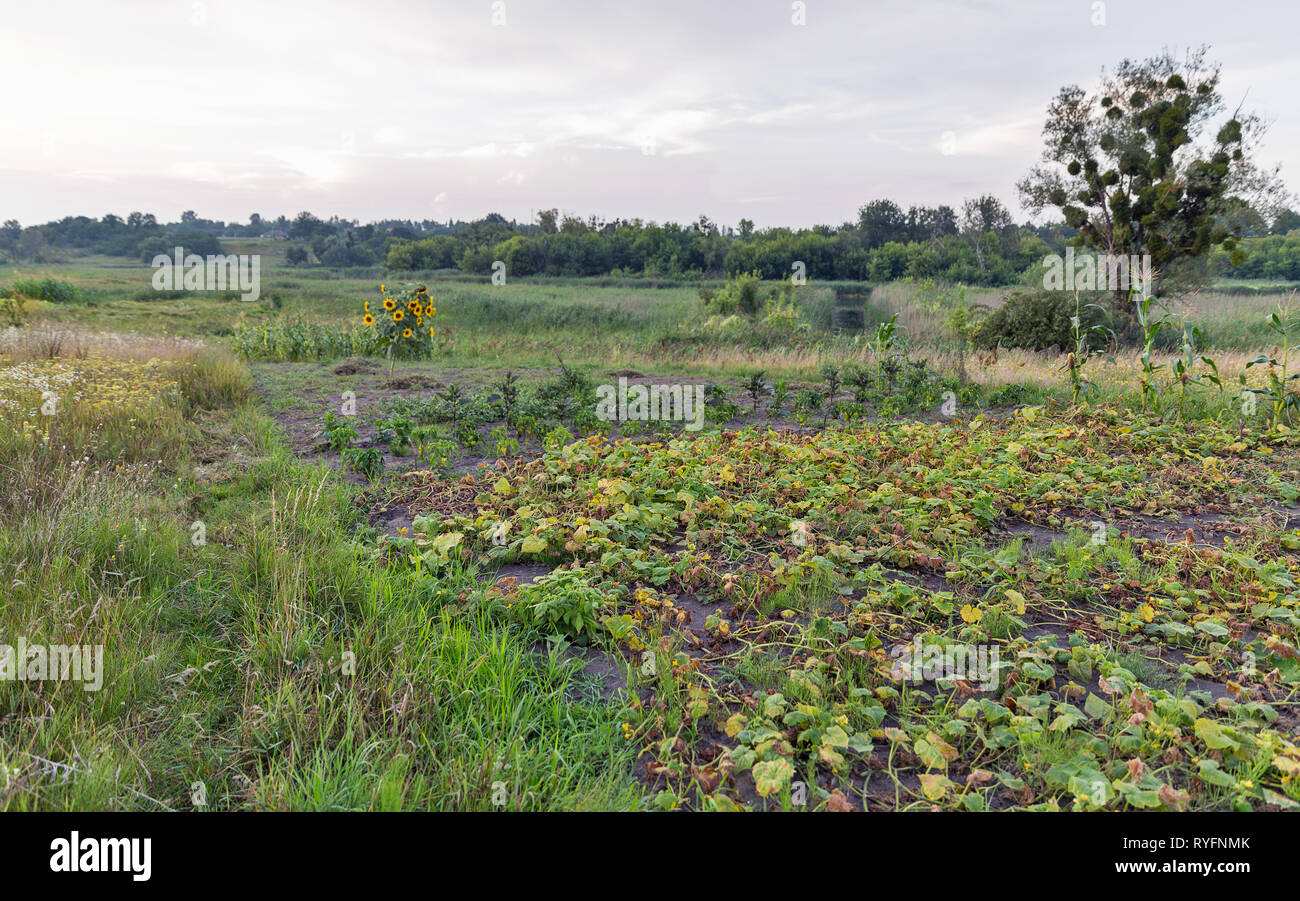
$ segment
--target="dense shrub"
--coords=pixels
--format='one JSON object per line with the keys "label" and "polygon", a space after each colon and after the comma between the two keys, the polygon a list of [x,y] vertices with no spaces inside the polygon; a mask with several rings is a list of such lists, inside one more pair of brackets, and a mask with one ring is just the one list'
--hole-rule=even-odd
{"label": "dense shrub", "polygon": [[35,300],[39,300],[55,303],[72,303],[81,299],[81,292],[76,286],[68,282],[52,278],[42,279],[19,279],[5,295],[15,295]]}
{"label": "dense shrub", "polygon": [[1223,250],[1214,253],[1215,265],[1231,278],[1240,279],[1300,280],[1300,230],[1285,235],[1279,234],[1258,238],[1245,239],[1240,246],[1247,256],[1239,265],[1231,266],[1231,255]]}
{"label": "dense shrub", "polygon": [[[1076,296],[1073,292],[1020,289],[1010,293],[1003,305],[984,318],[973,332],[972,341],[977,347],[988,348],[1000,346],[1043,350],[1071,346],[1071,319],[1076,313]],[[1097,297],[1084,298],[1081,294],[1077,301],[1082,328],[1109,324],[1104,308],[1099,308]]]}
{"label": "dense shrub", "polygon": [[757,272],[741,274],[729,279],[721,289],[715,289],[709,286],[702,287],[699,293],[706,312],[726,317],[737,313],[752,317],[764,311],[771,305],[779,302],[782,297],[788,300],[791,293],[791,283],[787,281],[764,287],[762,276]]}
{"label": "dense shrub", "polygon": [[407,271],[449,269],[458,267],[464,248],[462,242],[453,237],[443,235],[417,241],[401,241],[395,240],[388,246],[387,265],[389,269]]}
{"label": "dense shrub", "polygon": [[200,231],[177,231],[145,238],[138,243],[136,253],[143,262],[152,265],[154,258],[159,255],[164,255],[170,258],[174,256],[176,247],[181,247],[183,256],[194,254],[205,257],[209,255],[224,255],[224,248],[216,236]]}

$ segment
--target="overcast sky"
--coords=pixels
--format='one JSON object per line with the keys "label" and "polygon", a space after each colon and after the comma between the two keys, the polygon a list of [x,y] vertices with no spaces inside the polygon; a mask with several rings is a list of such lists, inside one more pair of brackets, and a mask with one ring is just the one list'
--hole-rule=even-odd
{"label": "overcast sky", "polygon": [[1005,0],[694,0],[503,0],[353,0],[0,0],[0,84],[5,85],[0,140],[0,216],[30,224],[68,215],[142,210],[171,221],[187,208],[209,218],[237,220],[306,210],[355,218],[471,219],[492,211],[523,220],[552,205],[572,214],[687,221],[703,213],[726,225],[748,217],[760,226],[841,224],[865,201],[886,195],[902,204],[958,204],[963,196],[994,192],[1016,209],[1014,183],[1039,156],[1046,104],[1064,84],[1093,85],[1103,66],[1208,42],[1223,71],[1222,93],[1231,107],[1241,100],[1273,120],[1263,159],[1281,164],[1290,189],[1300,187],[1299,4],[1294,0],[1106,0]]}

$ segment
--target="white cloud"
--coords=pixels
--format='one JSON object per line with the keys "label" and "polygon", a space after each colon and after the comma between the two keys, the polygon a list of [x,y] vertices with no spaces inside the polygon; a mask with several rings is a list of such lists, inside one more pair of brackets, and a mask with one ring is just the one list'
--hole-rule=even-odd
{"label": "white cloud", "polygon": [[[508,0],[507,25],[492,27],[490,4],[443,0],[383,0],[362,5],[338,0],[206,0],[207,25],[195,27],[185,0],[142,0],[111,6],[90,0],[57,3],[6,5],[0,37],[0,83],[7,84],[4,134],[0,134],[0,217],[26,221],[147,208],[168,219],[189,208],[220,219],[312,211],[363,218],[428,214],[472,218],[493,210],[521,219],[537,208],[559,206],[578,213],[685,221],[705,213],[726,224],[746,215],[763,225],[833,223],[852,218],[858,205],[883,194],[903,203],[958,203],[963,195],[990,191],[1014,203],[1014,183],[1038,157],[1045,107],[1062,84],[1087,83],[1121,59],[1214,40],[1211,56],[1224,62],[1223,94],[1277,118],[1264,152],[1295,180],[1300,134],[1291,87],[1300,67],[1291,45],[1300,14],[1291,4],[1248,15],[1206,0],[1149,0],[1141,5],[1110,3],[1106,27],[1090,25],[1090,4],[1044,4],[1039,0],[922,0],[888,7],[849,0],[810,1],[806,26],[791,26],[788,5],[645,0],[600,5],[572,0]],[[955,154],[942,153],[943,133],[955,134]]]}

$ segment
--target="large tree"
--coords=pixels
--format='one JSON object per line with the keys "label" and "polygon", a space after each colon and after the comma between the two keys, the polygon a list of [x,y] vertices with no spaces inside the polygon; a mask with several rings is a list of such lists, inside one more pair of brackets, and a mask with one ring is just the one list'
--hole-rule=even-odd
{"label": "large tree", "polygon": [[976,198],[963,200],[959,224],[961,233],[971,245],[976,255],[977,262],[981,275],[987,274],[984,250],[985,235],[992,233],[1000,238],[1004,230],[1013,224],[1011,215],[996,197],[986,194]]}
{"label": "large tree", "polygon": [[949,206],[941,205],[935,208],[914,206],[909,209],[907,218],[911,240],[927,242],[932,248],[943,236],[958,234],[959,226],[956,212]]}
{"label": "large tree", "polygon": [[859,209],[858,228],[864,246],[870,250],[891,241],[905,242],[909,238],[907,221],[901,208],[892,200],[882,199],[865,204]]}
{"label": "large tree", "polygon": [[1284,235],[1294,229],[1300,228],[1300,215],[1288,207],[1283,209],[1279,209],[1274,218],[1270,233]]}
{"label": "large tree", "polygon": [[1168,52],[1143,61],[1125,60],[1091,92],[1074,85],[1063,88],[1048,108],[1043,159],[1018,185],[1023,206],[1036,213],[1052,206],[1060,211],[1069,227],[1080,230],[1075,242],[1104,253],[1127,256],[1150,254],[1156,283],[1144,289],[1159,294],[1172,273],[1218,245],[1241,257],[1235,242],[1241,218],[1227,215],[1244,202],[1270,220],[1274,209],[1285,197],[1277,171],[1259,168],[1254,158],[1266,125],[1258,115],[1237,109],[1228,115],[1219,92],[1220,68],[1206,61],[1204,47],[1179,60]]}

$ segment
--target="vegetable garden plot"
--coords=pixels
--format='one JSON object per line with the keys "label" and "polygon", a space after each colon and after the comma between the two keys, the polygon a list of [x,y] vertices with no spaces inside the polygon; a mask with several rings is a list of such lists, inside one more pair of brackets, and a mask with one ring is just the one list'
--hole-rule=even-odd
{"label": "vegetable garden plot", "polygon": [[[896,423],[810,434],[746,430],[640,443],[592,438],[448,484],[426,473],[407,476],[397,494],[416,514],[413,533],[382,544],[392,563],[435,571],[455,560],[475,560],[487,572],[500,564],[544,563],[554,571],[525,586],[505,580],[483,598],[493,615],[602,649],[624,667],[630,690],[625,735],[640,747],[641,772],[663,806],[992,807],[1290,807],[1300,800],[1295,694],[1300,678],[1297,534],[1287,514],[1297,495],[1295,446],[1238,434],[1211,423],[1173,424],[1104,409],[1060,419],[1028,407],[1003,421],[979,419],[940,425]],[[1136,537],[1133,524],[1169,523],[1173,538],[1202,518],[1232,528],[1218,543]],[[1005,528],[1012,521],[1049,526],[1064,538],[1032,547]]]}

